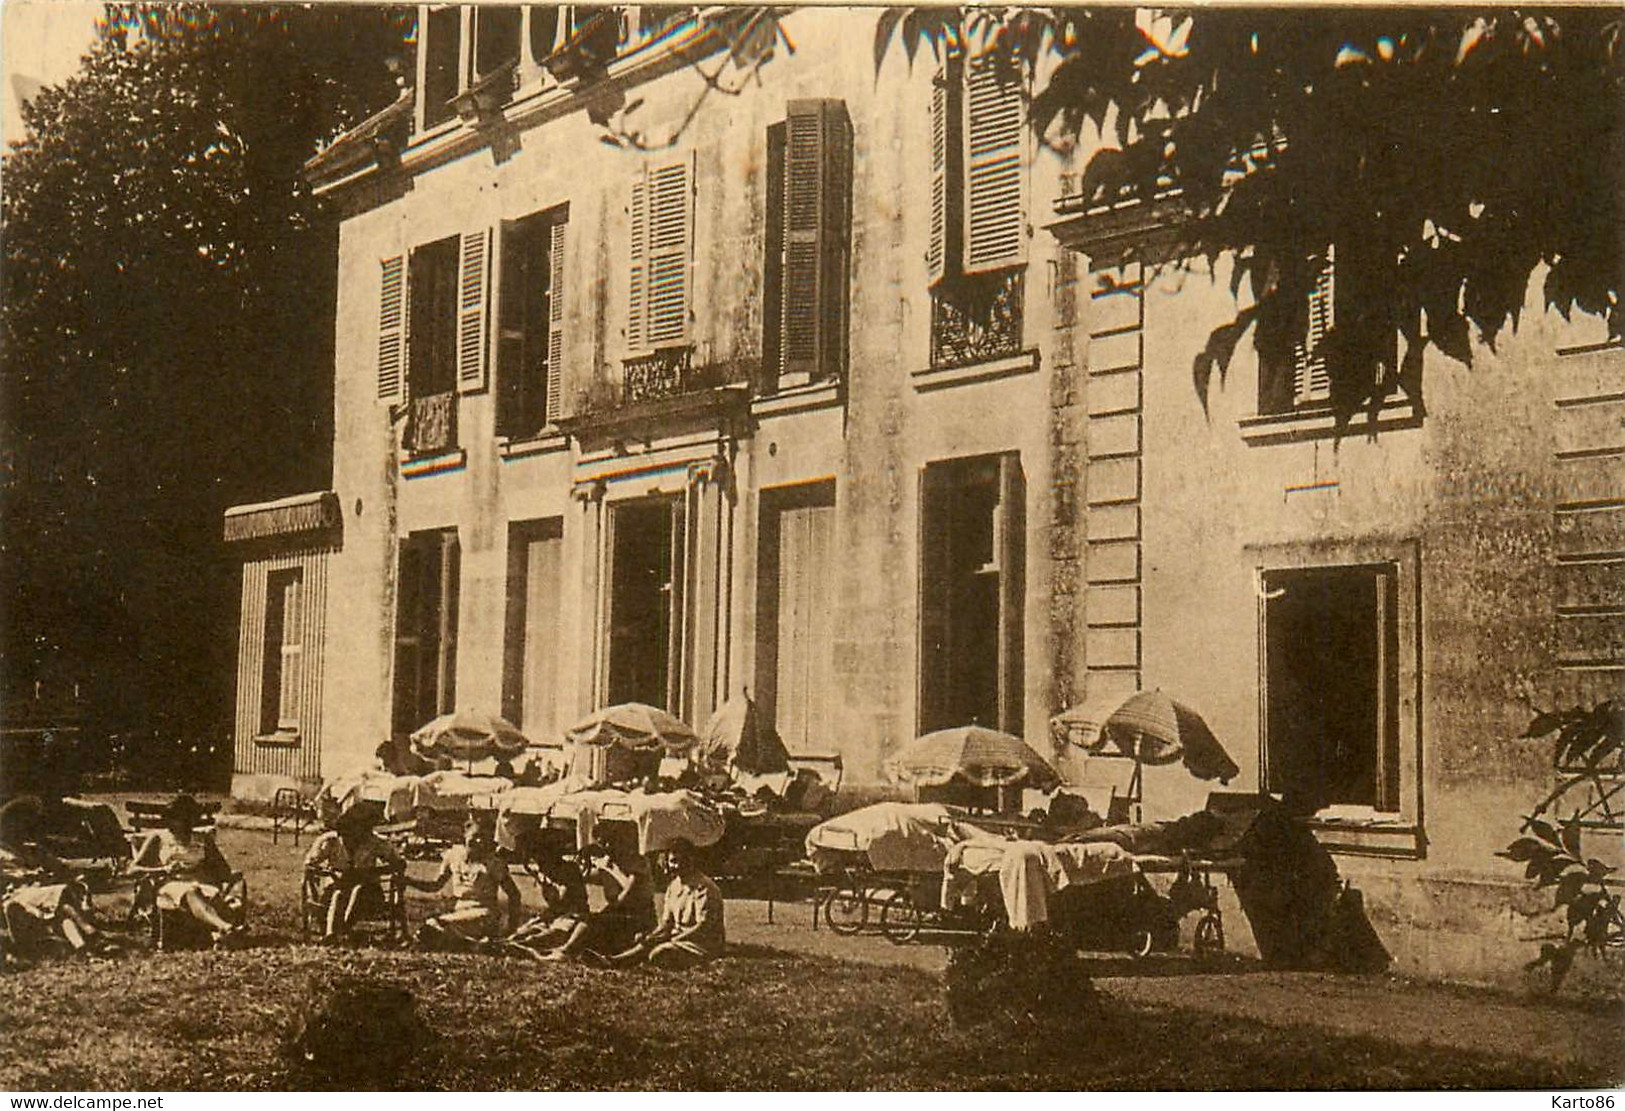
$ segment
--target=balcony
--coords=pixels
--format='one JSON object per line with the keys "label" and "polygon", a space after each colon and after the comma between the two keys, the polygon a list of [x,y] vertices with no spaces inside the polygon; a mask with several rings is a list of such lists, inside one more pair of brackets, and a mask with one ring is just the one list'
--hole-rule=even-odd
{"label": "balcony", "polygon": [[692,346],[666,348],[624,360],[622,381],[617,385],[601,381],[578,394],[574,415],[559,421],[560,427],[585,442],[616,439],[631,435],[663,435],[685,427],[716,426],[720,421],[747,411],[754,363],[746,359],[696,365]]}
{"label": "balcony", "polygon": [[1016,268],[993,273],[963,276],[943,284],[933,293],[932,308],[930,362],[933,369],[942,369],[1005,358],[1021,352],[1023,321],[1023,269]]}
{"label": "balcony", "polygon": [[405,434],[405,449],[411,456],[420,457],[445,454],[457,450],[457,395],[455,391],[410,398],[408,421]]}

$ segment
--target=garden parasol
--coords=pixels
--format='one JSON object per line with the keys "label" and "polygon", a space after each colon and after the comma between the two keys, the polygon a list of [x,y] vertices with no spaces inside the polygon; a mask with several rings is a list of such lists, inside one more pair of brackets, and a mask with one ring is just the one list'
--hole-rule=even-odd
{"label": "garden parasol", "polygon": [[475,710],[460,710],[434,719],[410,735],[413,745],[420,754],[432,758],[445,757],[470,762],[490,757],[508,758],[523,752],[530,742],[514,725],[498,715]]}
{"label": "garden parasol", "polygon": [[1161,766],[1180,761],[1195,778],[1227,782],[1240,771],[1200,715],[1194,710],[1157,689],[1132,693],[1097,696],[1050,719],[1051,731],[1057,742],[1074,744],[1092,755],[1125,757],[1135,761],[1129,799],[1138,807],[1141,800],[1141,770],[1144,765]]}
{"label": "garden parasol", "polygon": [[1017,784],[1039,790],[1049,790],[1060,783],[1060,776],[1041,755],[1016,736],[978,726],[973,725],[949,728],[926,734],[905,746],[885,763],[885,770],[893,782],[940,787],[956,777],[980,787],[1005,787]]}
{"label": "garden parasol", "polygon": [[695,763],[723,770],[734,769],[752,775],[768,775],[787,771],[789,767],[787,751],[771,726],[762,722],[756,705],[746,691],[722,704],[705,725],[698,748],[690,757]]}
{"label": "garden parasol", "polygon": [[566,731],[569,740],[578,744],[599,745],[617,744],[632,751],[649,751],[659,748],[672,755],[682,755],[694,746],[699,738],[692,728],[666,711],[646,704],[632,702],[619,704],[597,710]]}

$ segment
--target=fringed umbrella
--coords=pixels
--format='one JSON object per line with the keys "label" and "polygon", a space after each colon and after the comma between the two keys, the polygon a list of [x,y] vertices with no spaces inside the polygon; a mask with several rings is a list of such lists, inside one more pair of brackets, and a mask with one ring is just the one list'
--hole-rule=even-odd
{"label": "fringed umbrella", "polygon": [[489,757],[510,758],[524,751],[528,745],[527,739],[514,725],[498,715],[476,710],[460,710],[434,719],[410,735],[413,746],[421,754],[430,758],[450,758],[471,763]]}
{"label": "fringed umbrella", "polygon": [[1198,712],[1155,689],[1126,695],[1109,695],[1093,698],[1050,719],[1051,732],[1058,743],[1070,743],[1093,755],[1124,757],[1135,761],[1130,787],[1130,801],[1139,807],[1143,765],[1160,766],[1181,762],[1194,777],[1226,783],[1240,771]]}
{"label": "fringed umbrella", "polygon": [[698,742],[699,737],[691,727],[662,709],[640,703],[623,703],[595,711],[566,731],[568,739],[578,744],[601,745],[615,744],[634,751],[650,751],[658,748],[671,755],[684,755]]}
{"label": "fringed umbrella", "polygon": [[1005,787],[1017,785],[1043,791],[1051,789],[1061,782],[1059,774],[1041,755],[1016,736],[974,725],[950,728],[925,735],[908,744],[885,763],[885,771],[894,782],[919,786],[942,786],[955,777],[980,787]]}

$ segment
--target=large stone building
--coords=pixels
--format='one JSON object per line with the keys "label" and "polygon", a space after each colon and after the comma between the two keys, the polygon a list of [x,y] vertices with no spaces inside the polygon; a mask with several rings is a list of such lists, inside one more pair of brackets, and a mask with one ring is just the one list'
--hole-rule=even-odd
{"label": "large stone building", "polygon": [[[721,37],[686,8],[421,7],[417,74],[398,102],[311,160],[311,183],[341,208],[332,490],[229,512],[225,531],[245,554],[235,790],[252,795],[367,763],[377,743],[455,705],[495,707],[540,739],[605,701],[646,700],[696,723],[747,687],[793,751],[841,754],[848,784],[878,783],[883,758],[923,730],[978,720],[1048,745],[1049,716],[1095,692],[1159,686],[1201,709],[1243,770],[1233,790],[1314,788],[1325,805],[1312,825],[1365,895],[1401,968],[1485,976],[1520,960],[1538,901],[1494,854],[1551,780],[1542,748],[1515,740],[1533,707],[1616,693],[1625,667],[1625,359],[1598,322],[1549,318],[1534,295],[1519,332],[1469,369],[1427,353],[1427,407],[1398,395],[1378,415],[1379,434],[1334,435],[1323,377],[1308,356],[1263,374],[1245,349],[1204,408],[1188,372],[1210,329],[1236,311],[1224,277],[1119,267],[1122,245],[1156,238],[1154,213],[1085,210],[1070,196],[1080,164],[1032,138],[1023,89],[973,60],[872,56],[873,11],[821,8],[788,15],[778,55],[755,73],[728,64]],[[1147,772],[1146,814],[1185,813],[1210,789],[1174,768]],[[1339,289],[1328,279],[1315,296],[1333,314]],[[1055,754],[1073,775],[1088,774],[1075,752]]]}

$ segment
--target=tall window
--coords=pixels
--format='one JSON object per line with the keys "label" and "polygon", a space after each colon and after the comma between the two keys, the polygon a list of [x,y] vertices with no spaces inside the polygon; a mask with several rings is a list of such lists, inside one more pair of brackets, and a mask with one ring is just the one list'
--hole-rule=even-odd
{"label": "tall window", "polygon": [[931,212],[927,262],[933,300],[931,361],[934,366],[945,366],[1014,354],[1022,341],[1022,268],[1026,260],[1025,143],[1025,103],[1017,75],[997,65],[991,53],[973,57],[951,54],[935,78],[931,108]]}
{"label": "tall window", "polygon": [[835,620],[832,602],[835,580],[835,483],[831,481],[763,492],[761,506],[756,645],[756,696],[759,708],[792,753],[826,750],[830,741],[823,735],[831,693]]}
{"label": "tall window", "polygon": [[1398,718],[1398,639],[1396,569],[1392,564],[1316,567],[1265,572],[1262,581],[1264,589],[1265,710],[1264,779],[1269,791],[1283,795],[1310,810],[1346,805],[1392,812],[1400,809]]}
{"label": "tall window", "polygon": [[648,164],[633,182],[630,204],[630,264],[627,339],[628,354],[635,355],[661,348],[684,345],[690,341],[691,264],[693,249],[694,193],[692,156]]}
{"label": "tall window", "polygon": [[930,463],[922,473],[920,521],[920,731],[974,723],[1019,733],[1023,715],[1023,604],[1025,585],[1025,484],[1018,453]]}
{"label": "tall window", "polygon": [[532,436],[558,417],[560,411],[564,349],[564,256],[568,209],[564,206],[519,220],[504,222],[501,233],[501,285],[499,308],[497,433],[516,438]]}
{"label": "tall window", "polygon": [[392,722],[395,734],[408,734],[440,714],[454,710],[456,697],[456,663],[459,602],[460,552],[455,529],[414,532],[400,543],[396,606],[395,667]]}
{"label": "tall window", "polygon": [[301,602],[302,573],[297,567],[269,572],[267,583],[266,612],[263,649],[260,726],[260,733],[297,732],[300,723],[303,674],[303,622]]}
{"label": "tall window", "polygon": [[768,384],[791,385],[843,375],[847,356],[851,210],[852,128],[843,102],[837,100],[791,100],[785,121],[768,128],[769,170],[764,312],[764,350]]}
{"label": "tall window", "polygon": [[610,511],[610,577],[608,599],[608,657],[606,702],[639,701],[680,713],[682,672],[684,552],[686,547],[683,504],[680,498],[654,497],[617,504]]}
{"label": "tall window", "polygon": [[503,715],[537,740],[554,736],[559,724],[556,719],[559,662],[564,641],[560,596],[562,568],[562,518],[516,522],[509,525],[507,590],[502,697]]}

